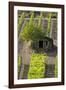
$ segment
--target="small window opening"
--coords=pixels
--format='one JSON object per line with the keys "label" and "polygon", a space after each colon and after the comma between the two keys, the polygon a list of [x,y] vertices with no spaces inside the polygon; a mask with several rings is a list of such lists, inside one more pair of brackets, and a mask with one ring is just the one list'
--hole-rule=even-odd
{"label": "small window opening", "polygon": [[39,41],[39,48],[43,48],[43,41]]}

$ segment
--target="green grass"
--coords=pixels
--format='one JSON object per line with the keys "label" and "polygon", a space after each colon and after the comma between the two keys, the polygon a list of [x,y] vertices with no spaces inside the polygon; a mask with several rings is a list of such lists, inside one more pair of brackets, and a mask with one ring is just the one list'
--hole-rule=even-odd
{"label": "green grass", "polygon": [[30,66],[28,74],[28,79],[35,79],[40,78],[44,78],[45,68],[45,61],[47,57],[46,55],[42,54],[32,54],[31,57]]}
{"label": "green grass", "polygon": [[22,60],[20,56],[18,56],[18,73],[19,73],[22,62]]}
{"label": "green grass", "polygon": [[58,75],[58,57],[56,55],[55,60],[55,77],[59,76]]}

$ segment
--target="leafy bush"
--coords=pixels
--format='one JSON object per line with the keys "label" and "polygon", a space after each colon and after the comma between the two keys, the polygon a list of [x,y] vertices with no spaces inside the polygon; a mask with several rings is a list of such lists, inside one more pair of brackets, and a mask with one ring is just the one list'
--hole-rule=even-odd
{"label": "leafy bush", "polygon": [[29,23],[27,22],[24,28],[22,33],[20,35],[20,39],[25,40],[27,41],[31,39],[30,37],[32,32],[34,28],[33,21],[34,17],[34,13],[32,11],[31,17]]}
{"label": "leafy bush", "polygon": [[20,17],[18,19],[18,31],[21,29],[22,23],[24,19],[25,15],[23,12]]}
{"label": "leafy bush", "polygon": [[[34,19],[35,17],[34,16],[36,16],[34,15],[36,13],[32,12],[31,16],[30,16],[30,20],[29,23],[26,23],[25,27],[24,27],[23,32],[22,32],[20,37],[23,40],[29,41],[29,40],[37,40],[37,39],[41,39],[41,38],[44,39],[44,36],[50,37],[50,30],[51,30],[51,19],[52,17],[57,17],[57,13],[49,13],[49,12],[47,13],[48,25],[47,25],[47,30],[45,30],[45,31],[43,30],[43,28],[42,28],[42,18],[44,18],[43,14],[44,15],[44,13],[42,11],[38,17],[38,25],[34,23]],[[43,31],[44,31],[44,32]]]}
{"label": "leafy bush", "polygon": [[45,59],[48,57],[46,55],[42,54],[32,54],[31,57],[30,66],[28,74],[28,79],[35,79],[40,78],[44,78],[45,68]]}
{"label": "leafy bush", "polygon": [[42,30],[41,24],[42,14],[40,15],[38,25],[37,27],[34,23],[34,12],[32,12],[29,23],[26,23],[25,27],[24,27],[23,31],[20,35],[20,38],[25,41],[26,40],[27,41],[32,40],[32,41],[40,39],[43,39],[45,35],[44,31],[43,33]]}

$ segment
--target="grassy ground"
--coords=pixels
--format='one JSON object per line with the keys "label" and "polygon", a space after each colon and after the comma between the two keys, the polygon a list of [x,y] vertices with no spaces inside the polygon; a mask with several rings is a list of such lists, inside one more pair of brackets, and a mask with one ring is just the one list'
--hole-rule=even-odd
{"label": "grassy ground", "polygon": [[58,57],[56,55],[55,60],[55,77],[59,76],[58,75]]}
{"label": "grassy ground", "polygon": [[30,66],[28,74],[28,79],[35,79],[40,78],[44,78],[45,68],[45,61],[47,57],[46,55],[42,54],[32,54],[31,57]]}
{"label": "grassy ground", "polygon": [[19,74],[22,63],[22,60],[20,56],[18,56],[18,74]]}
{"label": "grassy ground", "polygon": [[[45,63],[48,57],[46,54],[32,54],[31,56],[30,63],[29,67],[27,67],[23,74],[24,74],[24,79],[27,79],[25,78],[30,79],[34,79],[45,78],[46,67],[46,63]],[[54,73],[54,77],[57,77],[58,75],[58,69],[57,56],[53,59],[55,59],[55,66]],[[18,56],[18,74],[19,76],[21,66],[22,64],[22,60],[20,56]],[[29,68],[29,69],[28,70],[28,68]]]}

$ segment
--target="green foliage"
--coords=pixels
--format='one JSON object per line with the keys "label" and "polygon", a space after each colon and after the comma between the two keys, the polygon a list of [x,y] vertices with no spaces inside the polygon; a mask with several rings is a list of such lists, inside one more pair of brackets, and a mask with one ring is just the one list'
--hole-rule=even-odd
{"label": "green foliage", "polygon": [[30,27],[33,26],[34,18],[34,13],[33,11],[30,18],[29,25]]}
{"label": "green foliage", "polygon": [[41,31],[42,27],[42,13],[41,11],[39,18],[38,25],[38,29],[39,27]]}
{"label": "green foliage", "polygon": [[20,30],[22,25],[22,23],[24,20],[25,14],[23,12],[20,17],[18,19],[18,30]]}
{"label": "green foliage", "polygon": [[43,12],[43,18],[49,18],[49,14],[51,13],[51,17],[53,18],[57,18],[57,13],[55,12]]}
{"label": "green foliage", "polygon": [[[27,41],[32,40],[32,41],[40,39],[44,39],[45,36],[49,36],[48,37],[50,36],[51,24],[51,20],[52,16],[57,16],[57,13],[53,13],[47,12],[49,13],[44,12],[41,12],[39,17],[38,18],[38,25],[34,23],[35,13],[34,12],[30,12],[29,14],[31,15],[30,18],[29,23],[28,21],[20,34],[20,39],[25,40],[23,41]],[[47,30],[46,31],[42,30],[42,18],[44,18],[44,13],[46,14],[45,17],[47,14],[48,23]],[[24,17],[22,14],[22,18],[23,20],[20,19],[21,21],[25,20],[23,19]],[[20,23],[21,23],[21,22],[20,21]],[[19,26],[20,26],[20,25],[19,24]],[[44,32],[43,33],[43,31],[44,31]],[[28,14],[28,13],[27,13],[27,14]]]}
{"label": "green foliage", "polygon": [[32,54],[31,57],[30,66],[28,74],[28,79],[35,79],[40,78],[44,78],[45,68],[45,61],[47,57],[46,55],[42,54]]}
{"label": "green foliage", "polygon": [[53,18],[57,18],[57,13],[55,12],[53,12],[51,17]]}
{"label": "green foliage", "polygon": [[[42,13],[42,17],[44,18],[48,18],[49,16],[49,14],[50,12],[43,12],[45,11],[36,13],[33,11],[34,13],[34,17],[39,17],[39,14]],[[32,12],[30,11],[26,11],[26,12],[22,10],[18,10],[18,14],[21,15],[22,13],[26,13],[25,14],[26,17],[30,17],[30,16]],[[52,12],[51,11],[52,17],[58,18],[57,17],[57,13],[56,12]]]}
{"label": "green foliage", "polygon": [[23,31],[20,36],[21,39],[25,41],[26,39],[26,41],[33,40],[31,41],[36,40],[37,40],[41,38],[44,38],[45,34],[46,33],[42,32],[41,24],[42,14],[42,12],[39,19],[38,25],[37,27],[34,23],[34,12],[32,12],[29,23],[26,23],[25,27],[24,27]]}
{"label": "green foliage", "polygon": [[18,56],[18,71],[19,73],[20,69],[22,63],[22,60],[20,56]]}
{"label": "green foliage", "polygon": [[51,24],[51,19],[52,13],[49,13],[48,17],[49,15],[48,19],[48,23],[47,32],[47,36],[51,35],[50,34]]}
{"label": "green foliage", "polygon": [[27,41],[31,39],[32,34],[34,27],[33,23],[34,17],[34,13],[32,12],[29,23],[26,23],[25,27],[24,27],[23,31],[20,35],[20,37],[22,40],[26,40]]}
{"label": "green foliage", "polygon": [[20,39],[28,41],[29,39],[29,34],[28,30],[29,24],[27,22],[23,30],[24,31],[20,33]]}
{"label": "green foliage", "polygon": [[58,75],[58,57],[56,55],[55,60],[55,77],[59,76]]}

